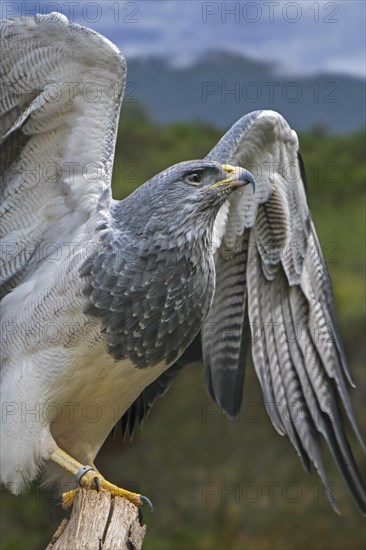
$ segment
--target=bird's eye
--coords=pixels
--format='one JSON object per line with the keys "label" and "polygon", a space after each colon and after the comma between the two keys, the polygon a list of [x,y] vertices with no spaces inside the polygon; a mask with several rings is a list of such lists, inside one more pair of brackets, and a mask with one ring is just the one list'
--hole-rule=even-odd
{"label": "bird's eye", "polygon": [[202,180],[202,176],[200,173],[196,172],[192,172],[186,176],[186,180],[190,183],[192,183],[196,184],[201,182]]}

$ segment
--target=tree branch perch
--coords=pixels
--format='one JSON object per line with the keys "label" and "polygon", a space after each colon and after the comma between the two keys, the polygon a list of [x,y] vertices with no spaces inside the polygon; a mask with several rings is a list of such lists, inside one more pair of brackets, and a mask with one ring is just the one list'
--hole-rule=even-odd
{"label": "tree branch perch", "polygon": [[71,515],[69,520],[64,519],[56,531],[46,550],[140,550],[146,531],[146,526],[140,525],[138,509],[128,501],[120,497],[111,498],[111,494],[81,489],[76,496]]}

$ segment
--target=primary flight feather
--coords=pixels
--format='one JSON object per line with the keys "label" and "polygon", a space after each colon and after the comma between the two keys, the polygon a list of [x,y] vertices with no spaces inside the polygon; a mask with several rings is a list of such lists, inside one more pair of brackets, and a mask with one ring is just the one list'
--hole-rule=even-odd
{"label": "primary flight feather", "polygon": [[[246,352],[251,346],[253,361],[263,392],[265,405],[277,431],[288,436],[307,469],[312,462],[327,489],[328,484],[321,457],[319,435],[323,436],[360,510],[365,513],[365,488],[344,431],[341,406],[362,445],[348,396],[347,383],[351,381],[337,327],[330,282],[306,200],[304,174],[297,137],[279,113],[259,110],[239,120],[204,159],[180,163],[155,176],[122,201],[113,201],[110,188],[118,120],[126,78],[126,64],[116,46],[94,31],[71,23],[59,13],[0,22],[1,254],[0,268],[2,327],[1,394],[2,404],[1,481],[16,494],[41,472],[49,482],[76,479],[87,488],[95,484],[94,459],[113,426],[121,419],[123,434],[128,437],[183,367],[198,360],[203,362],[208,393],[229,416],[235,416],[241,408]],[[141,505],[141,497],[114,487],[101,477],[101,487]],[[84,410],[92,401],[101,413],[96,422],[89,422]]]}

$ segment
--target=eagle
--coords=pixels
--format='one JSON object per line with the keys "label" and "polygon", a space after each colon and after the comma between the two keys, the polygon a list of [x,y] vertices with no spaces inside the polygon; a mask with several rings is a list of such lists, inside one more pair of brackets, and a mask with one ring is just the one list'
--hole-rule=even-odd
{"label": "eagle", "polygon": [[126,62],[116,46],[95,31],[73,23],[59,13],[2,20],[0,30],[1,248],[1,390],[2,412],[1,443],[1,482],[15,495],[41,474],[45,483],[73,484],[61,497],[62,507],[70,507],[80,486],[121,495],[140,507],[147,497],[120,488],[106,480],[93,463],[103,443],[117,422],[121,422],[124,436],[129,437],[146,416],[158,396],[162,395],[182,368],[197,361],[203,364],[207,392],[230,418],[240,413],[246,357],[249,348],[271,421],[280,435],[287,435],[307,470],[313,465],[332,500],[321,454],[322,436],[361,512],[365,514],[365,487],[347,438],[342,417],[346,416],[361,445],[363,441],[350,404],[347,385],[352,383],[337,325],[331,285],[306,198],[306,180],[297,135],[279,113],[263,110],[250,113],[236,122],[204,159],[183,161],[162,171],[121,201],[112,199],[111,181],[119,116],[126,80]]}

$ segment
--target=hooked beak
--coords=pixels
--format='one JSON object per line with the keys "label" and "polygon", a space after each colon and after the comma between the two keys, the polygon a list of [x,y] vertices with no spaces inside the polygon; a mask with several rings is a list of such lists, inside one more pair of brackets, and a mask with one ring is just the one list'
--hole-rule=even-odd
{"label": "hooked beak", "polygon": [[227,185],[234,189],[243,187],[249,184],[251,184],[254,194],[255,190],[255,182],[253,177],[251,173],[247,170],[239,166],[234,166],[227,164],[221,164],[222,168],[228,173],[228,177],[214,185]]}

